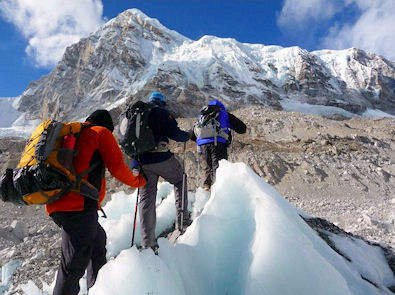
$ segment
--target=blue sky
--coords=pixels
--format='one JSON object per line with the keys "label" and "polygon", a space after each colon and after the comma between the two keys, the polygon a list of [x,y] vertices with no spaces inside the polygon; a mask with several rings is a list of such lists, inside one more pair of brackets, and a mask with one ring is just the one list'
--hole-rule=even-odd
{"label": "blue sky", "polygon": [[50,72],[61,57],[65,47],[94,31],[105,22],[125,10],[131,8],[138,8],[150,17],[156,18],[165,26],[195,40],[205,35],[234,38],[240,42],[287,46],[297,45],[310,51],[324,48],[339,49],[348,48],[353,46],[384,55],[388,59],[395,61],[395,29],[395,0],[280,0],[162,0],[42,0],[0,0],[0,60],[1,64],[0,79],[0,97],[16,96],[21,94],[31,82]]}

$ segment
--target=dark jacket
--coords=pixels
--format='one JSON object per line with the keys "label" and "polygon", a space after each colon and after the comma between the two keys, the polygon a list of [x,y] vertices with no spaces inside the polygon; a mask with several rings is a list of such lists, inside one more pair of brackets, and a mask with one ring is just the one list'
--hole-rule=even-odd
{"label": "dark jacket", "polygon": [[[158,145],[160,142],[169,143],[169,139],[179,142],[186,142],[189,138],[189,133],[181,130],[178,126],[177,122],[168,110],[156,105],[151,111],[150,116],[149,114],[148,124],[152,131],[155,139],[155,141]],[[149,164],[162,162],[170,158],[173,154],[168,150],[164,152],[148,152],[143,154],[139,156],[138,160],[141,165]]]}

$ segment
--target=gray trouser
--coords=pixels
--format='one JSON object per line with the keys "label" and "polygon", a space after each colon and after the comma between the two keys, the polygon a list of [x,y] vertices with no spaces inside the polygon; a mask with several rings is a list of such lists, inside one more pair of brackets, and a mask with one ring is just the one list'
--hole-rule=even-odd
{"label": "gray trouser", "polygon": [[218,142],[217,145],[212,143],[203,145],[200,146],[200,159],[202,168],[204,172],[204,181],[203,185],[210,187],[215,181],[216,171],[219,166],[219,161],[223,159],[228,159],[227,149],[228,145],[227,144]]}
{"label": "gray trouser", "polygon": [[[170,159],[159,163],[145,164],[142,168],[147,178],[147,183],[144,187],[140,188],[140,198],[139,207],[141,231],[141,246],[146,247],[151,247],[155,245],[156,210],[156,199],[158,179],[160,175],[165,180],[174,185],[175,193],[175,201],[177,216],[177,223],[180,224],[182,216],[183,215],[184,220],[189,218],[187,207],[187,183],[185,175],[184,188],[184,194],[182,192],[183,184],[183,168],[173,155]],[[184,196],[184,208],[182,208],[182,198]]]}

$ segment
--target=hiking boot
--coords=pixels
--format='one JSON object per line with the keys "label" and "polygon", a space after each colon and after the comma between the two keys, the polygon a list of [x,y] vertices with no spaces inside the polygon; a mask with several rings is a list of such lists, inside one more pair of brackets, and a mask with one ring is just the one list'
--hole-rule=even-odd
{"label": "hiking boot", "polygon": [[144,250],[151,249],[152,249],[155,255],[158,255],[158,251],[159,247],[158,245],[155,245],[150,247],[148,246],[143,246],[139,248],[139,250],[140,252]]}
{"label": "hiking boot", "polygon": [[187,220],[186,218],[183,222],[183,226],[186,227],[190,226],[191,225],[193,221],[189,218]]}
{"label": "hiking boot", "polygon": [[189,217],[188,219],[184,219],[183,224],[183,228],[181,231],[181,224],[177,223],[175,224],[175,228],[176,230],[180,230],[183,234],[184,233],[186,229],[190,224],[191,226],[192,221]]}

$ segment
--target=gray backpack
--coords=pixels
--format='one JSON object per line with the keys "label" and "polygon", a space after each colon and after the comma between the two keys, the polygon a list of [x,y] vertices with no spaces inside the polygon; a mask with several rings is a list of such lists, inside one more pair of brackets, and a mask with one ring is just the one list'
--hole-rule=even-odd
{"label": "gray backpack", "polygon": [[214,138],[214,143],[217,144],[217,137],[219,136],[227,140],[229,136],[225,131],[226,128],[222,128],[218,119],[219,114],[220,110],[221,110],[219,106],[215,105],[208,105],[201,110],[201,114],[198,120],[194,126],[194,132],[197,138]]}
{"label": "gray backpack", "polygon": [[129,106],[125,112],[120,115],[119,130],[118,132],[120,144],[125,153],[133,158],[147,152],[155,150],[157,146],[153,133],[148,124],[149,114],[154,106],[150,104],[138,101],[134,104]]}

